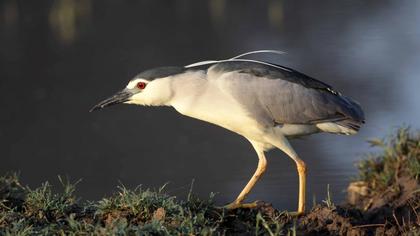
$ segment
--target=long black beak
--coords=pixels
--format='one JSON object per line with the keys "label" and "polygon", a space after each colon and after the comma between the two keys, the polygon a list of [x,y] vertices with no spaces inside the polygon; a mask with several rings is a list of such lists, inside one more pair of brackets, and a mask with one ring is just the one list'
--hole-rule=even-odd
{"label": "long black beak", "polygon": [[132,95],[133,94],[125,89],[123,90],[118,92],[114,95],[113,96],[102,101],[90,109],[89,113],[90,112],[101,109],[105,107],[113,105],[122,103],[128,101],[129,99]]}

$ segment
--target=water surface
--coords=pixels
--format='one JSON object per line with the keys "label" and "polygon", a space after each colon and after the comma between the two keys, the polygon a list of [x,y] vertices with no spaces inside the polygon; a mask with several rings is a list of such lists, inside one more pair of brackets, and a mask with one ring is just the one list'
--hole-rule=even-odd
{"label": "water surface", "polygon": [[[308,164],[308,205],[314,196],[319,200],[325,197],[327,184],[330,184],[334,199],[339,202],[345,198],[344,191],[351,175],[357,174],[353,164],[371,150],[366,142],[368,138],[385,136],[402,123],[416,128],[420,127],[419,87],[420,57],[420,3],[415,1],[354,1],[343,3],[332,1],[301,3],[294,1],[192,1],[84,1],[68,0],[46,1],[23,1],[8,0],[0,2],[0,57],[1,63],[0,78],[0,138],[1,174],[11,170],[20,170],[23,181],[34,187],[47,180],[57,184],[57,175],[68,175],[72,180],[83,179],[79,186],[79,194],[86,199],[97,199],[111,193],[120,181],[130,187],[139,185],[154,188],[169,182],[168,191],[181,197],[189,191],[191,180],[195,178],[194,191],[203,197],[217,191],[217,201],[222,204],[234,199],[251,176],[257,166],[257,157],[249,143],[243,138],[219,127],[179,115],[174,109],[127,106],[111,107],[100,112],[88,113],[92,105],[125,86],[126,82],[139,72],[148,68],[165,65],[185,65],[199,60],[227,58],[247,51],[267,48],[287,51],[283,56],[258,57],[296,69],[332,85],[335,89],[360,102],[365,111],[367,122],[359,134],[352,137],[320,134],[292,142],[296,150]],[[272,202],[276,207],[292,209],[297,205],[297,176],[294,163],[276,149],[268,154],[269,165],[267,173],[248,198]]]}

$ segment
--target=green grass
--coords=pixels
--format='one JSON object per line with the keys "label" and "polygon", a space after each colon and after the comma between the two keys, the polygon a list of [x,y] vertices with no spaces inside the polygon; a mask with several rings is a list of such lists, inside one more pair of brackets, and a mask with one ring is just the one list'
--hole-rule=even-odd
{"label": "green grass", "polygon": [[331,209],[333,209],[335,206],[334,205],[330,191],[330,186],[328,183],[327,188],[327,195],[326,199],[322,201],[326,206],[327,207]]}
{"label": "green grass", "polygon": [[[34,189],[22,185],[17,174],[8,174],[0,178],[0,235],[233,235],[296,235],[309,234],[316,235],[320,233],[341,234],[345,232],[354,232],[355,228],[364,234],[372,234],[381,232],[363,225],[383,223],[389,231],[409,235],[420,235],[419,227],[420,223],[420,188],[412,192],[405,205],[391,209],[391,213],[396,212],[396,215],[383,215],[384,211],[378,211],[377,215],[358,208],[334,204],[327,185],[327,198],[320,204],[315,204],[312,210],[305,216],[297,219],[266,205],[254,210],[244,209],[229,211],[215,207],[213,193],[206,199],[199,199],[190,192],[187,199],[183,201],[165,193],[165,186],[156,190],[139,187],[130,190],[124,186],[119,186],[113,195],[94,202],[82,201],[75,196],[76,183],[71,183],[60,177],[61,191],[54,192],[52,186],[47,182]],[[358,180],[367,184],[371,193],[380,196],[392,190],[401,191],[394,199],[404,195],[404,189],[401,185],[401,179],[419,181],[420,173],[420,132],[412,133],[406,128],[402,128],[393,136],[385,140],[370,140],[371,145],[381,148],[380,152],[370,155],[358,164],[359,172]],[[407,211],[411,218],[404,218]],[[369,194],[368,199],[373,197]]]}
{"label": "green grass", "polygon": [[380,192],[385,190],[396,183],[396,180],[399,176],[404,175],[418,180],[420,173],[420,132],[410,133],[408,127],[397,129],[397,133],[385,140],[375,139],[369,141],[373,147],[378,147],[383,150],[378,153],[368,155],[366,159],[359,162],[357,166],[359,170],[359,180],[369,183],[369,187],[374,191]]}
{"label": "green grass", "polygon": [[[155,191],[139,187],[133,190],[120,186],[114,195],[96,202],[80,202],[74,195],[75,185],[62,180],[62,193],[53,193],[51,185],[47,182],[34,190],[20,185],[18,175],[12,174],[0,178],[0,196],[1,201],[0,210],[0,235],[31,235],[35,234],[44,235],[50,234],[67,235],[89,235],[93,234],[104,235],[203,235],[226,234],[237,232],[257,232],[261,234],[273,230],[276,235],[283,226],[279,224],[277,219],[281,214],[274,214],[270,216],[262,215],[257,211],[245,211],[239,210],[232,212],[228,212],[215,206],[213,202],[213,194],[207,200],[201,200],[191,194],[186,201],[179,201],[175,197],[165,194],[163,187]],[[258,227],[261,222],[264,227]]]}

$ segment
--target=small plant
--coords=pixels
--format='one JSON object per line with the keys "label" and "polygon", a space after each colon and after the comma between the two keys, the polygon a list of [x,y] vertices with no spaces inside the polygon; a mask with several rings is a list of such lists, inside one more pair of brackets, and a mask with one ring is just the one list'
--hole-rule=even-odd
{"label": "small plant", "polygon": [[77,199],[74,195],[75,187],[77,183],[73,184],[59,176],[59,180],[63,187],[63,191],[61,194],[53,193],[51,185],[47,181],[40,187],[27,193],[24,205],[25,211],[29,216],[37,217],[49,221],[53,221],[59,218],[65,217],[72,207],[77,203]]}
{"label": "small plant", "polygon": [[[242,235],[246,234],[265,235],[316,235],[321,232],[326,234],[339,235],[352,233],[362,235],[394,235],[398,233],[408,235],[420,235],[420,192],[419,188],[420,166],[420,133],[410,134],[407,128],[403,128],[388,140],[372,140],[371,144],[382,149],[380,153],[370,155],[371,158],[360,161],[358,182],[362,182],[358,189],[369,189],[363,197],[368,207],[373,207],[378,196],[385,207],[383,211],[371,212],[359,208],[346,205],[334,205],[329,186],[327,184],[327,195],[322,204],[314,206],[306,215],[295,218],[286,213],[279,212],[268,204],[262,204],[256,209],[238,209],[230,211],[214,206],[214,194],[203,201],[192,193],[193,182],[185,200],[180,200],[165,193],[165,186],[155,190],[139,187],[132,190],[122,185],[118,187],[116,193],[97,202],[83,202],[74,195],[76,184],[59,177],[62,188],[61,193],[54,192],[52,186],[47,182],[34,189],[22,186],[17,174],[10,174],[0,177],[0,235],[163,235]],[[375,226],[379,231],[374,231]]]}
{"label": "small plant", "polygon": [[[259,235],[263,234],[264,231],[270,235],[271,236],[280,235],[281,231],[282,232],[284,225],[285,224],[281,224],[279,221],[268,220],[264,219],[263,215],[259,212],[256,216],[256,220],[255,235]],[[261,227],[262,225],[262,229]]]}
{"label": "small plant", "polygon": [[402,175],[406,175],[412,178],[418,179],[420,175],[420,131],[410,135],[409,128],[405,127],[400,129],[387,140],[374,139],[369,141],[372,146],[381,148],[383,152],[368,155],[366,159],[359,162],[357,166],[359,170],[359,179],[369,184],[370,188],[376,191],[383,191],[394,185],[398,177]]}
{"label": "small plant", "polygon": [[330,193],[330,186],[328,183],[327,188],[327,197],[326,199],[322,201],[329,209],[333,209],[335,207]]}

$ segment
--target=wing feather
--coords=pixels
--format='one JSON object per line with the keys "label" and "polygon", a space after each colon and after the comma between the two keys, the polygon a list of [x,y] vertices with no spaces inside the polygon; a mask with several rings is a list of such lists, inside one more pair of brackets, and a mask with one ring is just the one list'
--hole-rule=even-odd
{"label": "wing feather", "polygon": [[325,122],[340,122],[350,128],[360,127],[364,120],[363,112],[357,103],[333,90],[329,85],[293,70],[290,72],[272,67],[264,67],[264,65],[247,62],[247,64],[242,64],[226,65],[226,63],[218,63],[208,70],[220,74],[220,88],[232,96],[250,115],[254,115],[256,119],[262,119],[267,116],[271,118],[272,122],[279,124],[315,124]]}

